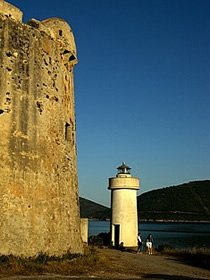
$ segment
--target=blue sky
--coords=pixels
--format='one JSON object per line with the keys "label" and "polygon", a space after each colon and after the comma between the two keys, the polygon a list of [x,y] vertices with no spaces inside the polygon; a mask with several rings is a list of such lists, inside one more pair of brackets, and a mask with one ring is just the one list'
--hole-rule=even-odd
{"label": "blue sky", "polygon": [[79,188],[81,196],[108,206],[110,202],[110,191],[107,190],[108,178],[116,175],[116,168],[124,160],[132,169],[132,176],[140,176],[141,186],[140,194],[152,189],[165,187],[195,180],[201,180],[210,179],[210,36],[210,1],[206,0],[64,0],[57,1],[43,0],[30,1],[25,0],[11,0],[10,3],[20,8],[24,13],[24,23],[31,18],[41,20],[51,17],[59,17],[64,19],[72,26],[77,46],[79,63],[75,68],[75,89]]}

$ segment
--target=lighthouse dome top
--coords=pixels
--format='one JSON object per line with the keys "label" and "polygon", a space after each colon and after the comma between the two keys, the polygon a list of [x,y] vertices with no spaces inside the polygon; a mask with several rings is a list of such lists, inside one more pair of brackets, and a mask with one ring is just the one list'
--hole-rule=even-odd
{"label": "lighthouse dome top", "polygon": [[122,165],[117,168],[118,172],[118,174],[130,174],[130,172],[131,168],[124,163],[126,162],[122,162]]}
{"label": "lighthouse dome top", "polygon": [[120,190],[118,189],[125,190],[139,190],[139,178],[133,177],[132,176],[130,173],[131,168],[128,166],[127,166],[125,162],[122,162],[122,165],[117,168],[118,172],[116,176],[116,177],[109,178],[109,184],[108,189],[113,190]]}

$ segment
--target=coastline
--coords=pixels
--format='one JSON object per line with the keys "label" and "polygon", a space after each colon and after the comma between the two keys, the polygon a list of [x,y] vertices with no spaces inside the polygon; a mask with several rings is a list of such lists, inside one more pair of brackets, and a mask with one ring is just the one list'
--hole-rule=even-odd
{"label": "coastline", "polygon": [[[158,219],[140,219],[139,218],[138,223],[144,222],[142,223],[148,223],[146,222],[151,223],[189,223],[206,224],[210,224],[210,220],[208,221],[189,220],[176,220],[168,219],[170,220]],[[102,219],[90,218],[86,218],[90,221],[95,221],[110,222],[110,219]]]}
{"label": "coastline", "polygon": [[200,224],[210,224],[210,221],[201,221],[191,220],[193,221],[189,220],[171,220],[155,219],[142,219],[138,220],[138,222],[142,222],[146,223],[146,222],[151,223],[155,222],[153,223],[193,223],[197,224],[195,223]]}

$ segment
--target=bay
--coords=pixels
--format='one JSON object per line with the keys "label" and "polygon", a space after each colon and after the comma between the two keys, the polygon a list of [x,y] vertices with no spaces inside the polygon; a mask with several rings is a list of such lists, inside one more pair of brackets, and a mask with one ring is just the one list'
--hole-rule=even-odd
{"label": "bay", "polygon": [[[189,249],[200,248],[205,248],[210,249],[210,223],[161,223],[139,222],[139,230],[141,233],[143,240],[145,241],[148,234],[152,234],[154,241],[154,248],[163,243],[169,244],[175,248]],[[93,221],[89,220],[88,231],[89,231],[88,235],[96,235],[102,232],[110,232],[110,221]]]}

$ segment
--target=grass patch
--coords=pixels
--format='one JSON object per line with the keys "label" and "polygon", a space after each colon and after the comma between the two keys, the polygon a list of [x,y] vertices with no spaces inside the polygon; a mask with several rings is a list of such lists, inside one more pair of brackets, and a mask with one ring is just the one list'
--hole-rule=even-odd
{"label": "grass patch", "polygon": [[182,262],[195,266],[204,268],[208,269],[210,266],[210,249],[206,248],[202,248],[184,249],[176,249],[169,244],[160,244],[155,250],[161,254],[172,255],[179,258]]}
{"label": "grass patch", "polygon": [[94,247],[91,247],[86,249],[85,255],[73,254],[68,253],[60,257],[54,256],[50,256],[46,254],[41,252],[38,256],[26,258],[13,256],[13,255],[6,256],[4,255],[0,256],[0,275],[10,275],[8,276],[17,275],[33,275],[50,273],[66,275],[79,275],[91,273],[96,269],[102,266],[106,266],[106,261],[103,257],[99,257]]}
{"label": "grass patch", "polygon": [[204,248],[199,249],[195,248],[194,249],[188,250],[182,250],[178,252],[179,256],[184,261],[194,266],[196,266],[204,268],[209,269],[210,265],[210,249]]}
{"label": "grass patch", "polygon": [[160,244],[156,247],[158,248],[155,248],[156,251],[162,253],[171,253],[176,252],[176,250],[172,245],[165,243],[161,244]]}

